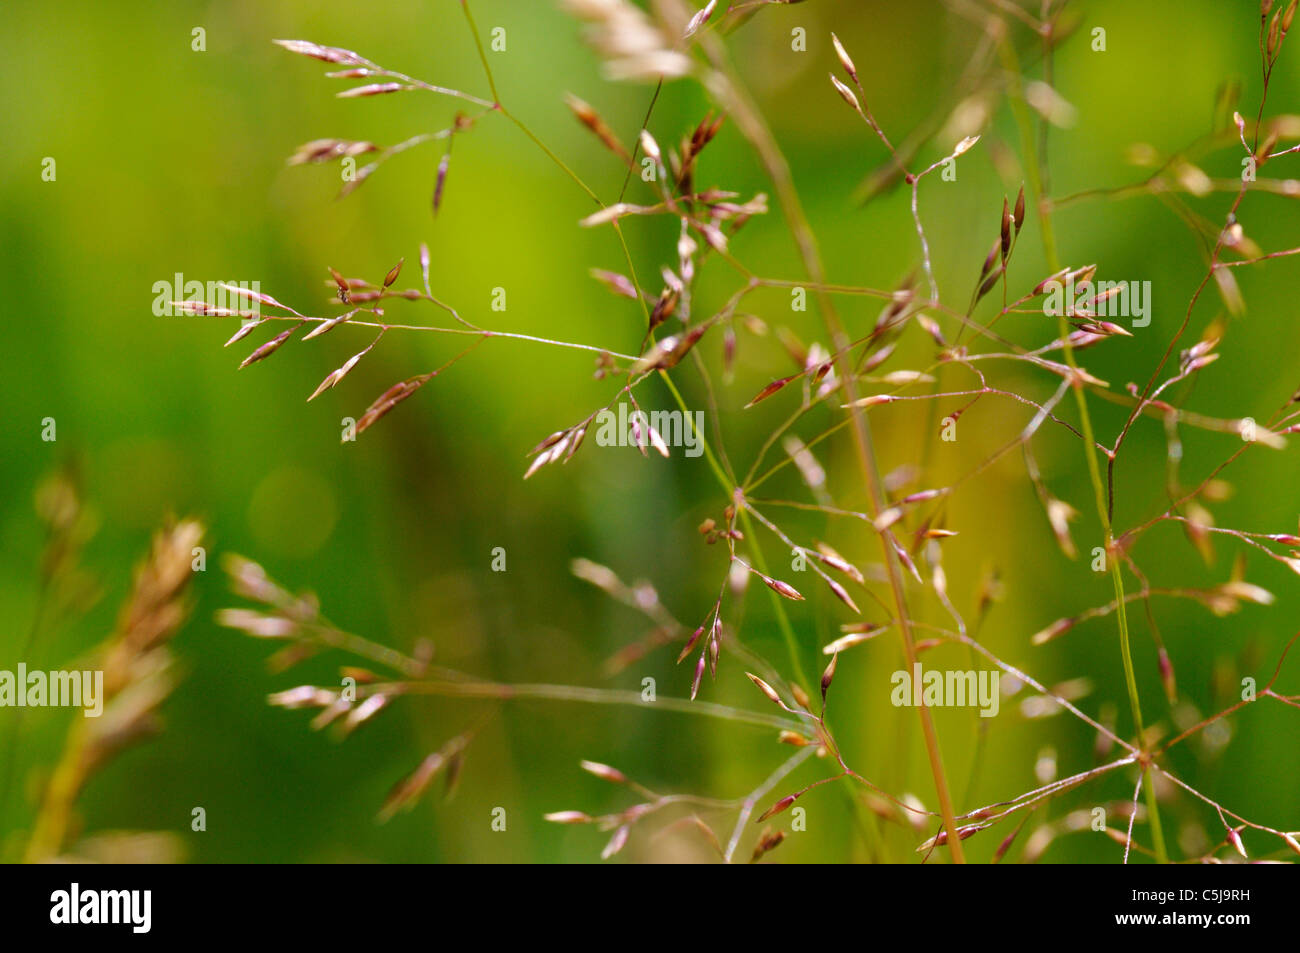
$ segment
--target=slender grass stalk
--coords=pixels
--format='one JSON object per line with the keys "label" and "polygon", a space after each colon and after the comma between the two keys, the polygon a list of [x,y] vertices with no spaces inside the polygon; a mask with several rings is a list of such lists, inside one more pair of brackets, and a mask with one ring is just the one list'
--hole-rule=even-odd
{"label": "slender grass stalk", "polygon": [[[732,115],[759,155],[785,213],[809,278],[819,286],[827,281],[814,234],[805,215],[786,162],[768,127],[740,85],[720,44],[711,33],[702,37],[702,45],[722,82],[718,84]],[[925,745],[953,861],[960,864],[965,862],[937,737],[928,707],[923,703],[916,707],[921,721]],[[874,512],[879,513],[886,508],[866,413],[856,406],[850,410],[855,447]],[[907,604],[897,555],[882,532],[880,539],[894,601],[907,669],[911,671],[916,659]],[[846,352],[849,342],[829,294],[818,290],[820,311],[836,351]],[[847,404],[853,405],[857,399],[854,368],[847,357],[840,357],[840,373]]]}
{"label": "slender grass stalk", "polygon": [[803,726],[800,722],[767,713],[740,709],[716,703],[675,697],[657,696],[654,702],[647,702],[639,691],[590,688],[570,685],[421,680],[402,682],[382,682],[367,686],[366,694],[385,695],[425,695],[502,700],[538,700],[637,707],[702,716],[771,729],[801,732]]}
{"label": "slender grass stalk", "polygon": [[[1077,377],[1072,386],[1084,439],[1083,448],[1099,520],[1103,531],[1104,548],[1117,604],[1116,611],[1121,657],[1129,701],[1139,745],[1144,745],[1145,731],[1132,656],[1122,567],[1116,551],[1105,487],[1095,451],[1096,443],[1086,393]],[[1020,84],[1019,64],[1011,40],[1005,35],[1001,38],[1000,47],[1010,80],[1009,98],[1017,122],[1026,158],[1025,167],[1040,226],[1041,238],[1049,271],[1055,273],[1061,268],[1049,202],[1044,194],[1038,163],[1047,161],[1045,157],[1039,157]],[[1146,787],[1146,798],[1156,860],[1162,864],[1168,861],[1154,785],[1149,783]],[[1077,374],[1078,369],[1064,308],[1058,321],[1066,364]],[[1145,775],[1149,769],[1143,760],[1140,771]]]}

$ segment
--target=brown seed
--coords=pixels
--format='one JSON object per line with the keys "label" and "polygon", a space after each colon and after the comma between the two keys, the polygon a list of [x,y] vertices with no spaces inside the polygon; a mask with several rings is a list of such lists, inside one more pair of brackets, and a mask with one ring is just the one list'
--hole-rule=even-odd
{"label": "brown seed", "polygon": [[527,469],[523,479],[527,479],[543,466],[556,462],[559,458],[565,454],[572,439],[572,432],[566,431],[560,433],[560,438],[556,441],[545,451],[538,454]]}
{"label": "brown seed", "polygon": [[419,251],[419,257],[424,286],[427,293],[431,294],[429,274],[430,268],[430,253],[426,243],[421,243]]}
{"label": "brown seed", "polygon": [[1069,268],[1065,268],[1042,280],[1034,289],[1031,294],[1032,297],[1036,297],[1042,294],[1050,283],[1061,281],[1069,272]]}
{"label": "brown seed", "polygon": [[396,784],[390,791],[380,809],[378,817],[381,822],[389,819],[400,810],[409,810],[414,807],[435,776],[442,771],[446,764],[446,760],[442,752],[434,752],[423,760],[416,770]]}
{"label": "brown seed", "polygon": [[841,81],[833,74],[828,75],[834,87],[841,97],[857,112],[861,113],[861,108],[858,99],[851,89]]}
{"label": "brown seed", "polygon": [[893,525],[904,516],[904,508],[900,506],[892,506],[879,513],[873,522],[873,527],[878,533]]}
{"label": "brown seed", "polygon": [[992,244],[981,269],[979,281],[983,282],[985,278],[991,271],[998,256],[1001,246],[1001,238],[995,240]]}
{"label": "brown seed", "polygon": [[626,844],[630,833],[630,829],[628,825],[623,825],[617,829],[601,853],[601,859],[607,859],[621,851]]}
{"label": "brown seed", "polygon": [[702,652],[697,663],[693,678],[690,695],[691,701],[696,698],[704,672],[706,664],[706,657]]}
{"label": "brown seed", "polygon": [[793,587],[783,581],[766,576],[762,576],[766,584],[772,589],[781,595],[792,600],[799,601],[803,601],[804,597]]}
{"label": "brown seed", "polygon": [[349,735],[364,723],[368,721],[390,702],[390,698],[385,694],[375,694],[366,698],[359,704],[349,710],[341,727],[343,736]]}
{"label": "brown seed", "polygon": [[269,357],[285,343],[294,332],[295,327],[281,333],[274,338],[259,347],[241,362],[240,369]]}
{"label": "brown seed", "polygon": [[404,264],[404,257],[398,260],[400,261],[386,274],[382,287],[386,289],[394,283],[399,275]]}
{"label": "brown seed", "polygon": [[582,812],[578,811],[561,811],[545,814],[543,819],[553,823],[568,824],[591,823],[594,819]]}
{"label": "brown seed", "polygon": [[577,119],[587,128],[600,139],[605,146],[626,162],[631,162],[631,157],[625,148],[614,133],[590,105],[573,95],[566,95],[566,103]]}
{"label": "brown seed", "polygon": [[887,394],[878,394],[861,398],[855,401],[850,404],[842,405],[845,409],[858,407],[865,408],[888,403],[893,402],[895,398]]}
{"label": "brown seed", "polygon": [[819,557],[824,564],[846,574],[860,585],[864,583],[864,578],[861,572],[857,567],[850,563],[828,544],[817,541],[816,546]]}
{"label": "brown seed", "polygon": [[769,684],[759,677],[751,673],[746,672],[747,677],[773,702],[779,705],[781,704],[780,696]]}
{"label": "brown seed", "polygon": [[369,348],[357,353],[337,369],[333,371],[321,382],[313,393],[308,397],[308,401],[313,400],[323,392],[335,386],[342,378],[348,374],[360,359],[370,349]]}
{"label": "brown seed", "polygon": [[254,300],[266,305],[294,314],[299,314],[295,310],[281,303],[269,295],[249,289],[219,282],[218,286],[224,290],[238,296]]}
{"label": "brown seed", "polygon": [[570,432],[570,437],[568,443],[568,449],[565,454],[565,460],[570,459],[584,441],[587,431],[587,426],[580,426],[575,430]]}
{"label": "brown seed", "polygon": [[241,340],[257,328],[264,322],[258,321],[251,321],[241,326],[230,339],[225,342],[226,347]]}
{"label": "brown seed", "polygon": [[779,846],[785,839],[785,832],[773,830],[769,828],[762,833],[751,857],[750,863],[757,862],[767,853]]}
{"label": "brown seed", "polygon": [[748,408],[772,395],[787,385],[799,375],[792,375],[792,376],[779,379],[770,383],[766,386],[753,398],[744,406]]}
{"label": "brown seed", "polygon": [[680,663],[695,647],[704,632],[704,625],[694,631],[679,655],[677,662]]}
{"label": "brown seed", "polygon": [[581,768],[596,777],[611,783],[622,784],[627,783],[627,777],[620,771],[610,766],[596,762],[584,760],[579,763]]}
{"label": "brown seed", "polygon": [[450,151],[441,158],[438,167],[432,201],[432,209],[435,216],[437,215],[440,208],[448,170],[450,158]]}
{"label": "brown seed", "polygon": [[1177,698],[1176,678],[1172,663],[1167,652],[1163,645],[1158,648],[1158,669],[1166,695],[1171,704],[1175,703]]}
{"label": "brown seed", "polygon": [[802,686],[796,682],[791,682],[790,687],[793,695],[798,705],[805,710],[810,710],[811,700]]}
{"label": "brown seed", "polygon": [[1008,205],[1007,200],[1004,196],[1001,224],[1001,258],[1004,265],[1010,252],[1012,235],[1012,217]]}
{"label": "brown seed", "polygon": [[318,139],[306,143],[299,147],[287,161],[291,165],[326,162],[344,156],[354,156],[378,150],[378,146],[371,142],[334,139]]}
{"label": "brown seed", "polygon": [[258,313],[240,311],[214,306],[202,301],[173,301],[169,303],[171,307],[182,313],[192,315],[217,316],[230,317],[228,316],[256,317]]}
{"label": "brown seed", "polygon": [[832,659],[824,671],[821,680],[821,691],[823,702],[825,702],[828,690],[833,680],[836,671],[838,660],[838,651],[832,655]]}
{"label": "brown seed", "polygon": [[398,404],[412,395],[430,379],[433,375],[421,375],[396,384],[391,387],[370,405],[358,421],[355,432],[358,436],[390,411]]}
{"label": "brown seed", "polygon": [[833,31],[831,35],[834,49],[847,74],[853,79],[855,83],[859,80],[854,63],[839,39]]}
{"label": "brown seed", "polygon": [[591,276],[606,286],[609,290],[618,295],[630,298],[635,300],[639,296],[632,282],[624,275],[610,271],[592,268],[590,272]]}
{"label": "brown seed", "polygon": [[798,798],[799,794],[785,796],[777,801],[755,820],[756,823],[760,823],[775,815],[788,809]]}
{"label": "brown seed", "polygon": [[725,122],[726,118],[725,114],[719,116],[712,124],[709,129],[705,138],[705,144],[713,139],[717,134]]}
{"label": "brown seed", "polygon": [[339,299],[346,304],[350,303],[349,299],[350,285],[349,281],[345,278],[336,270],[331,267],[328,269],[337,287],[337,294]]}
{"label": "brown seed", "polygon": [[344,90],[335,95],[339,98],[353,98],[387,94],[416,88],[416,87],[399,83],[375,83]]}
{"label": "brown seed", "polygon": [[273,42],[292,52],[336,64],[351,66],[362,66],[373,67],[373,64],[351,51],[340,48],[319,45],[308,41],[275,39]]}
{"label": "brown seed", "polygon": [[835,595],[856,613],[860,613],[860,610],[842,585],[828,577],[825,581]]}
{"label": "brown seed", "polygon": [[297,709],[305,707],[325,707],[334,703],[335,697],[330,691],[313,686],[305,685],[269,695],[266,702],[270,705],[290,709]]}
{"label": "brown seed", "polygon": [[[983,828],[977,824],[973,824],[957,828],[958,840],[965,840]],[[941,846],[947,844],[948,840],[948,835],[945,829],[929,841],[922,845],[920,849],[927,849],[931,846]]]}
{"label": "brown seed", "polygon": [[708,4],[693,15],[688,23],[683,34],[683,38],[689,38],[695,34],[710,18],[718,0],[709,0]]}
{"label": "brown seed", "polygon": [[824,646],[822,650],[823,654],[828,654],[832,655],[873,638],[880,633],[880,626],[865,624],[867,628],[861,631],[850,632]]}
{"label": "brown seed", "polygon": [[567,431],[560,431],[552,433],[527,453],[530,456],[534,455],[555,445],[566,436]]}

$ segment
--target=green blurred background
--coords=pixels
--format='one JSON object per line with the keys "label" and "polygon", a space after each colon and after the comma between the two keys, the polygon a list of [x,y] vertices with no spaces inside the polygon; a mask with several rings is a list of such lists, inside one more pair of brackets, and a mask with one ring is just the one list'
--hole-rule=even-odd
{"label": "green blurred background", "polygon": [[[590,828],[546,825],[544,811],[624,808],[631,796],[578,771],[580,757],[611,763],[654,788],[741,797],[789,754],[764,731],[647,710],[533,703],[506,706],[471,747],[459,792],[379,826],[373,816],[389,787],[484,707],[477,703],[402,700],[342,745],[307,729],[308,715],[268,708],[266,694],[311,679],[333,681],[339,656],[271,677],[264,645],[213,624],[214,611],[232,603],[216,556],[242,552],[290,586],[315,590],[338,625],[405,649],[427,636],[442,662],[488,678],[635,688],[653,676],[662,695],[685,695],[691,673],[665,648],[608,679],[602,661],[649,631],[649,623],[568,574],[579,555],[653,584],[670,610],[692,627],[704,617],[725,570],[722,548],[704,546],[694,527],[726,504],[702,458],[651,459],[588,442],[570,464],[522,481],[528,447],[610,399],[587,354],[492,340],[362,436],[340,446],[340,425],[395,381],[445,362],[463,340],[393,331],[339,387],[307,405],[305,395],[370,338],[345,328],[236,372],[253,339],[226,350],[230,320],[152,315],[153,283],[173,278],[247,281],[297,307],[325,314],[327,266],[375,280],[404,255],[403,287],[418,283],[417,245],[430,243],[434,292],[485,326],[635,351],[644,329],[639,309],[590,280],[589,267],[626,270],[612,230],[577,228],[592,203],[512,125],[491,116],[457,139],[439,217],[429,203],[440,146],[399,155],[342,202],[336,165],[287,168],[284,160],[302,142],[327,136],[389,143],[448,125],[460,103],[420,93],[342,101],[324,66],[271,45],[280,36],[340,45],[427,81],[489,95],[458,2],[9,2],[5,8],[6,65],[0,75],[8,147],[0,152],[5,327],[0,667],[13,669],[32,620],[41,532],[31,501],[41,476],[76,458],[101,527],[85,558],[106,582],[107,597],[77,625],[41,636],[25,662],[48,669],[67,662],[106,634],[151,532],[169,513],[198,515],[210,526],[208,571],[198,580],[195,616],[175,642],[187,676],[165,708],[166,732],[120,757],[95,778],[81,802],[85,830],[173,830],[193,861],[589,861],[604,843]],[[918,261],[904,189],[860,207],[850,197],[884,153],[828,86],[833,28],[853,53],[879,122],[898,139],[947,101],[977,29],[943,4],[816,1],[764,10],[726,42],[789,158],[834,281],[892,288]],[[1243,114],[1259,104],[1255,2],[1133,3],[1075,3],[1083,23],[1057,55],[1055,86],[1079,111],[1074,127],[1051,132],[1052,193],[1124,184],[1148,174],[1125,161],[1132,142],[1174,151],[1209,131],[1217,86],[1230,77],[1244,81]],[[945,553],[954,599],[967,612],[986,571],[997,568],[1007,593],[980,635],[993,651],[1048,682],[1088,677],[1087,712],[1111,702],[1130,731],[1113,618],[1087,624],[1045,648],[1027,640],[1049,621],[1110,600],[1110,580],[1058,551],[1017,453],[953,501]],[[562,94],[582,96],[628,141],[649,105],[650,86],[608,83],[574,21],[549,2],[476,1],[480,29],[506,28],[507,51],[489,53],[503,101],[608,202],[620,191],[624,170],[573,121]],[[1204,270],[1200,245],[1166,203],[1139,198],[1075,204],[1055,217],[1064,262],[1154,284],[1152,327],[1082,356],[1114,389],[1149,376]],[[1155,602],[1185,705],[1207,714],[1235,701],[1240,676],[1269,674],[1300,608],[1294,574],[1252,553],[1247,575],[1279,598],[1222,619],[1187,601]],[[1247,304],[1188,400],[1207,414],[1266,418],[1299,385],[1292,260],[1237,272]],[[957,183],[926,179],[920,197],[944,299],[963,303],[1019,177],[1016,125],[1001,102],[980,145],[960,161]],[[1188,780],[1252,821],[1300,829],[1296,712],[1261,703],[1233,718],[1226,746],[1183,745],[1171,762]],[[889,674],[901,665],[892,636],[845,654],[834,687],[835,720],[851,765],[886,788],[936,806],[913,714],[888,705]],[[938,714],[943,750],[962,811],[1033,787],[1036,756],[1053,745],[1063,775],[1092,765],[1093,733],[1068,716],[1027,721],[1010,700],[992,723],[987,757],[971,792],[972,712]],[[831,786],[805,799],[809,824],[772,855],[782,861],[910,859],[917,835],[878,828]],[[1214,511],[1219,524],[1266,532],[1296,531],[1297,455],[1256,448],[1225,474],[1237,491]],[[736,382],[718,390],[727,449],[739,469],[792,405],[784,398],[741,412],[763,383],[792,369],[776,341],[742,336]],[[70,714],[28,711],[18,749],[18,785],[0,822],[10,858],[31,822],[31,792],[58,752]],[[1221,536],[1209,568],[1173,525],[1148,534],[1134,552],[1156,585],[1209,586],[1226,579],[1238,546]],[[1118,471],[1117,526],[1128,527],[1164,508],[1163,431],[1140,422]],[[987,398],[962,419],[960,441],[936,451],[934,484],[963,472],[1024,426],[1024,407]],[[1098,532],[1079,446],[1056,428],[1035,442],[1048,486],[1083,513],[1073,532],[1085,552]],[[730,123],[704,154],[698,182],[750,195],[771,187]],[[804,276],[777,210],[738,235],[733,252],[766,277]],[[791,610],[809,671],[848,612],[805,577],[810,601]],[[1296,245],[1292,200],[1252,194],[1240,209],[1246,232],[1267,251]],[[689,132],[711,105],[694,82],[666,85],[649,127],[666,144]],[[858,525],[800,513],[784,525],[802,542],[824,537],[858,563],[878,562],[877,542]],[[872,412],[885,468],[915,460],[927,433],[923,411]],[[1182,795],[1163,804],[1166,835],[1199,851],[1222,837],[1217,819]],[[637,218],[625,230],[642,277],[676,261],[671,223]],[[1134,611],[1134,653],[1148,721],[1172,727],[1143,613]],[[751,585],[741,637],[784,669],[787,655],[764,591]],[[745,308],[809,341],[824,340],[816,313],[791,314],[786,293],[756,293]],[[1236,437],[1185,431],[1185,478],[1197,482],[1236,446]],[[1041,809],[1029,825],[1133,793],[1127,773]],[[623,858],[706,859],[700,841],[636,833]],[[1088,832],[1059,838],[1046,861],[1117,861],[1121,847]],[[847,443],[820,452],[844,506],[864,506]],[[1012,288],[1027,288],[1047,274],[1033,217],[1011,267]],[[738,660],[725,658],[709,699],[762,708]],[[736,276],[711,260],[697,288],[696,314],[721,306]],[[1288,112],[1299,90],[1295,50],[1286,50],[1274,76],[1270,112]],[[839,301],[851,333],[870,327],[879,305],[852,297]],[[1056,380],[1001,370],[1003,384],[1043,398]],[[1000,328],[1025,344],[1049,340],[1034,319],[1009,317]],[[395,319],[439,324],[443,316],[421,303],[392,302]],[[1124,410],[1093,401],[1100,439],[1113,437]],[[911,334],[891,367],[919,367],[930,350]],[[686,366],[675,374],[691,407],[706,406],[698,376]],[[1202,167],[1225,178],[1240,172],[1237,153],[1220,149]],[[1008,827],[967,841],[971,857],[986,860]],[[1189,206],[1219,223],[1230,199],[1220,192]],[[1222,305],[1208,291],[1191,324],[1196,335]],[[965,651],[941,649],[926,664],[968,667]],[[651,381],[643,405],[670,410],[670,395]],[[804,498],[790,473],[764,492]],[[945,625],[942,611],[917,595],[918,616]],[[808,764],[778,794],[822,776]],[[193,807],[206,808],[207,832],[189,831]],[[789,558],[765,536],[768,559],[787,570]],[[1300,159],[1287,157],[1261,174],[1284,177]],[[1104,54],[1088,48],[1094,26],[1108,31]],[[492,288],[507,289],[507,311],[489,310]],[[40,440],[42,418],[57,419],[57,442]],[[793,28],[807,30],[807,52],[790,51]],[[496,806],[507,808],[507,832],[489,827]],[[507,573],[489,567],[496,546],[507,550]],[[57,160],[57,181],[41,181],[45,156]],[[193,28],[206,30],[206,52],[191,50]],[[721,338],[700,345],[716,367]],[[1016,28],[1027,64],[1034,44]]]}

